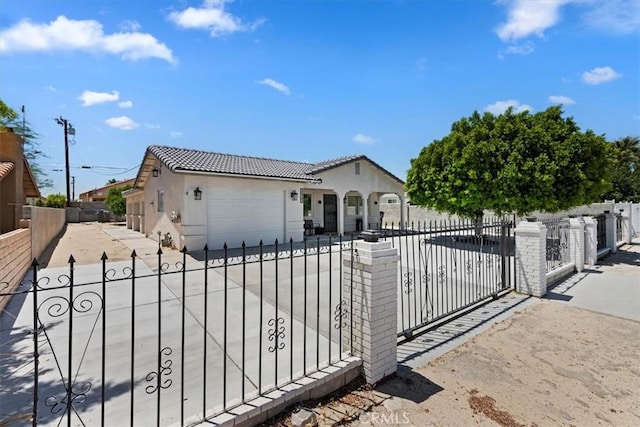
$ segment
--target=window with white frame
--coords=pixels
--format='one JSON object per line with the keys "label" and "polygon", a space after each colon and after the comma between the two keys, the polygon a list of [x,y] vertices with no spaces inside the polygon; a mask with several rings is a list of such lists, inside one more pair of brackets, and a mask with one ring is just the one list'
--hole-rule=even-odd
{"label": "window with white frame", "polygon": [[347,196],[347,215],[361,215],[363,210],[362,205],[362,198],[356,194],[352,196]]}
{"label": "window with white frame", "polygon": [[355,162],[355,175],[360,175],[360,164],[359,162]]}
{"label": "window with white frame", "polygon": [[160,212],[164,212],[164,190],[157,190],[157,211]]}

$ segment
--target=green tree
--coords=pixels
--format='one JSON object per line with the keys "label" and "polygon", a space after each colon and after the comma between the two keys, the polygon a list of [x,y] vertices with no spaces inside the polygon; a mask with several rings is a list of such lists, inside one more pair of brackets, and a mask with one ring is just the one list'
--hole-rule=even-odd
{"label": "green tree", "polygon": [[0,127],[12,127],[15,133],[21,136],[24,142],[23,150],[40,189],[53,187],[53,181],[48,178],[46,173],[39,164],[37,160],[48,157],[40,149],[40,144],[38,140],[39,136],[31,127],[29,123],[20,121],[17,112],[10,107],[0,99]]}
{"label": "green tree", "polygon": [[112,178],[107,181],[106,185],[114,184],[118,182],[115,178]]}
{"label": "green tree", "polygon": [[423,148],[418,157],[412,160],[406,183],[406,189],[412,203],[469,218],[480,218],[484,210],[490,210],[497,214],[512,213],[523,215],[535,211],[555,212],[598,200],[608,188],[609,147],[605,139],[589,130],[582,133],[572,118],[562,118],[562,108],[555,106],[534,114],[527,112],[515,113],[510,109],[498,116],[488,113],[481,115],[477,112],[454,123],[449,135]]}
{"label": "green tree", "polygon": [[124,215],[126,212],[126,201],[122,195],[122,192],[132,188],[131,184],[122,187],[112,188],[109,191],[105,200],[105,202],[109,208],[111,212],[115,215]]}
{"label": "green tree", "polygon": [[629,201],[637,203],[640,202],[640,138],[631,136],[629,136],[616,140],[611,144],[612,150],[612,162],[611,175],[612,189],[605,194],[604,198],[619,201]]}
{"label": "green tree", "polygon": [[52,194],[48,195],[44,203],[45,208],[46,207],[57,208],[64,208],[65,206],[66,198],[64,195],[60,194]]}

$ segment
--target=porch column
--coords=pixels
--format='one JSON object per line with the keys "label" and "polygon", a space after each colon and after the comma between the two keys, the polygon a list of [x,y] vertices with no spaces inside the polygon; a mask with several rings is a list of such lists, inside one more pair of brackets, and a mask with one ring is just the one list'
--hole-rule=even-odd
{"label": "porch column", "polygon": [[369,220],[368,216],[369,214],[368,210],[369,196],[367,196],[369,195],[363,196],[362,201],[363,199],[363,210],[362,227],[362,231],[369,229]]}
{"label": "porch column", "polygon": [[344,206],[345,204],[343,200],[344,196],[344,195],[340,193],[336,193],[337,199],[337,227],[338,235],[343,235],[344,237]]}
{"label": "porch column", "polygon": [[402,229],[406,221],[405,209],[406,210],[410,209],[409,208],[408,204],[406,204],[404,197],[399,195],[400,205],[400,224],[399,228]]}

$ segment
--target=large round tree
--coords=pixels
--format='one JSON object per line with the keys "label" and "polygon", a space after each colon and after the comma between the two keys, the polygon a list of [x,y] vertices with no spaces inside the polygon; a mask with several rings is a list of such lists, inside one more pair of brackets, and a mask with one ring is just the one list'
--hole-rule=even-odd
{"label": "large round tree", "polygon": [[523,215],[535,211],[555,212],[598,200],[609,187],[608,171],[609,167],[608,144],[603,136],[596,135],[591,131],[582,132],[572,118],[562,118],[563,111],[558,105],[533,115],[528,112],[515,113],[510,109],[498,116],[488,113],[481,115],[477,112],[454,123],[449,135],[423,148],[418,157],[412,160],[406,183],[406,190],[412,203],[465,217],[476,218],[482,216],[484,210],[490,210],[497,214],[512,213]]}

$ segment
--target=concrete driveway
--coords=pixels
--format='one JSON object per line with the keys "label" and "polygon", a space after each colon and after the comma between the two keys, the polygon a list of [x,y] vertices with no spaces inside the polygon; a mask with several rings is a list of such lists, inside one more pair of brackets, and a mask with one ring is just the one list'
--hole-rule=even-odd
{"label": "concrete driveway", "polygon": [[[205,262],[166,247],[159,263],[156,243],[124,228],[71,223],[45,263],[48,267],[38,271],[38,317],[43,326],[38,336],[39,362],[39,397],[38,423],[42,425],[58,424],[66,409],[65,384],[69,377],[70,363],[74,404],[73,424],[95,425],[100,423],[101,410],[103,353],[105,374],[104,393],[107,425],[128,425],[133,404],[135,425],[155,425],[157,417],[162,425],[180,423],[180,408],[183,401],[185,417],[194,420],[220,412],[226,401],[226,407],[273,387],[276,380],[280,383],[313,371],[339,359],[341,347],[334,308],[340,301],[340,254],[325,252],[306,261],[301,257],[241,265],[225,265],[219,261]],[[0,319],[2,350],[0,354],[0,420],[31,413],[34,368],[32,359],[33,292],[14,297]],[[74,283],[73,296],[68,285],[72,273],[66,263],[76,244],[86,246],[73,270]],[[102,283],[102,263],[85,263],[99,258],[103,250],[110,258],[106,265],[106,283]],[[87,244],[92,241],[88,231],[97,228],[99,232],[96,240],[105,243],[105,247]],[[69,303],[74,300],[73,324],[69,319]],[[130,254],[135,249],[137,257],[132,262]]]}

